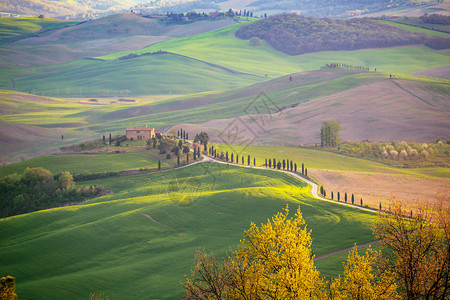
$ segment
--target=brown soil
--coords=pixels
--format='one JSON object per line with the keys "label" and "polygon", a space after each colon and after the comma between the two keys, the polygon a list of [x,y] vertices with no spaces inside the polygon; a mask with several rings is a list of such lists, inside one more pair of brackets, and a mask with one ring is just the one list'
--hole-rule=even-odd
{"label": "brown soil", "polygon": [[447,79],[450,79],[450,65],[448,66],[438,67],[420,71],[412,73],[412,74],[417,75],[432,77]]}
{"label": "brown soil", "polygon": [[343,171],[317,170],[309,170],[309,174],[322,184],[327,192],[327,197],[331,199],[331,192],[334,191],[334,198],[337,199],[337,192],[339,191],[341,195],[341,201],[343,201],[345,191],[348,195],[348,201],[351,202],[351,194],[353,193],[355,197],[355,202],[359,205],[361,197],[364,203],[374,208],[378,208],[381,201],[383,207],[388,207],[390,199],[395,198],[405,202],[406,206],[410,208],[416,208],[420,204],[430,203],[436,199],[436,194],[445,193],[450,193],[450,179],[426,179],[402,175],[395,175],[374,173]]}
{"label": "brown soil", "polygon": [[[342,124],[341,139],[356,141],[368,140],[379,141],[426,141],[450,137],[450,120],[449,115],[450,103],[445,92],[433,89],[425,83],[400,80],[385,80],[364,86],[354,88],[328,96],[314,99],[300,104],[292,108],[287,108],[278,113],[270,115],[246,116],[238,117],[249,128],[240,134],[242,138],[254,139],[253,144],[280,144],[295,145],[319,143],[320,141],[318,133],[323,121],[336,120]],[[192,134],[205,130],[209,133],[213,141],[221,142],[220,135],[236,119],[218,119],[199,124],[182,126]],[[255,119],[264,121],[263,129],[256,124]],[[448,90],[447,85],[442,85],[443,91]]]}

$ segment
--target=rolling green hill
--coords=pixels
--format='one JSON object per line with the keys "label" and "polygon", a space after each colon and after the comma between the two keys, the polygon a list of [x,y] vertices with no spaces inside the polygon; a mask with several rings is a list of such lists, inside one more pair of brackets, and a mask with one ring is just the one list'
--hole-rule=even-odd
{"label": "rolling green hill", "polygon": [[[0,88],[11,89],[13,78],[16,90],[26,92],[35,91],[38,95],[95,97],[103,95],[108,91],[110,95],[119,95],[120,91],[127,90],[134,95],[150,95],[188,93],[226,89],[247,85],[255,82],[303,71],[317,69],[329,63],[338,62],[350,65],[370,67],[382,71],[406,73],[448,64],[448,51],[437,51],[424,47],[406,47],[383,49],[372,49],[353,51],[320,52],[295,56],[288,56],[264,44],[258,47],[251,46],[249,42],[235,38],[233,33],[241,25],[234,25],[215,31],[158,43],[142,49],[117,53],[100,57],[94,60],[81,60],[68,63],[31,69],[13,68],[2,70],[1,75]],[[152,53],[165,50],[171,53],[158,55],[149,55],[123,60],[117,59],[132,54]]]}
{"label": "rolling green hill", "polygon": [[[182,25],[168,22],[166,18],[147,18],[133,13],[122,13],[84,22],[75,23],[71,22],[55,21],[51,22],[47,18],[40,22],[38,18],[0,18],[0,25],[0,36],[4,36],[8,43],[0,43],[0,54],[3,59],[0,64],[11,66],[45,65],[57,63],[64,63],[85,58],[109,54],[121,51],[137,49],[159,42],[182,36],[189,36],[218,29],[236,23],[234,20],[227,18],[195,21]],[[8,36],[13,33],[17,35],[24,30],[38,30],[39,22],[47,26],[41,30],[34,32],[30,38],[25,38],[15,41]],[[60,24],[61,29],[48,30],[49,24]],[[72,24],[70,27],[62,28],[64,24]],[[19,35],[23,37],[28,35]]]}
{"label": "rolling green hill", "polygon": [[196,249],[212,249],[217,255],[222,255],[231,247],[236,247],[251,222],[259,224],[277,212],[288,203],[293,211],[299,204],[314,239],[313,245],[314,253],[318,255],[372,240],[370,227],[375,215],[332,204],[318,202],[308,197],[305,185],[287,175],[258,170],[250,170],[213,164],[207,166],[198,165],[178,170],[89,182],[85,184],[100,184],[111,188],[115,193],[76,206],[47,210],[0,220],[0,272],[17,277],[17,293],[23,298],[43,299],[54,298],[78,299],[87,298],[90,292],[102,291],[113,298],[122,299],[127,298],[172,299],[182,297],[182,289],[179,283],[189,271]]}
{"label": "rolling green hill", "polygon": [[[344,134],[355,134],[354,140],[365,139],[357,135],[358,131],[351,128],[371,127],[371,137],[376,140],[392,136],[392,140],[401,140],[420,137],[425,140],[445,138],[446,127],[441,125],[447,121],[449,85],[448,80],[394,73],[395,81],[388,77],[393,73],[371,72],[357,69],[325,68],[318,71],[298,73],[245,87],[219,92],[209,92],[154,101],[147,97],[137,97],[139,102],[131,104],[109,104],[115,97],[108,97],[104,105],[92,105],[80,103],[76,100],[65,100],[5,91],[0,94],[1,124],[7,129],[0,134],[2,155],[15,153],[16,162],[20,155],[33,156],[43,152],[43,145],[58,147],[72,143],[78,143],[87,138],[100,138],[102,134],[123,133],[126,126],[152,126],[164,131],[175,125],[183,127],[193,134],[206,130],[214,141],[219,141],[218,136],[235,117],[241,116],[243,121],[247,119],[245,108],[253,103],[263,91],[270,101],[272,120],[264,132],[253,126],[251,121],[248,125],[258,134],[257,144],[298,144],[315,142],[318,131],[306,128],[319,128],[322,121],[330,118],[340,120],[345,126]],[[121,66],[133,61],[137,71],[151,69],[138,62],[150,62],[162,56],[173,57],[179,62],[191,62],[193,66],[201,64],[217,73],[201,74],[197,77],[182,70],[178,70],[188,79],[178,85],[161,82],[160,88],[181,90],[188,82],[198,82],[192,88],[201,88],[204,82],[223,86],[227,83],[208,77],[218,73],[228,79],[236,77],[236,84],[243,84],[237,79],[254,80],[252,76],[234,74],[222,69],[180,56],[164,54],[144,56],[127,60],[111,61],[111,73],[104,73],[94,68],[84,69],[84,74],[99,74],[96,78],[107,80],[115,73],[120,80],[120,70],[124,74],[127,69],[121,68],[116,72],[112,66]],[[63,84],[63,70],[58,70],[60,81],[46,83],[62,95],[85,94],[86,85],[94,87],[101,93],[107,94],[107,90],[101,90],[97,80],[79,79],[85,86],[79,89],[58,87],[59,83]],[[145,83],[148,78],[131,75],[122,79],[123,85],[116,88],[126,88],[125,83],[133,83],[132,79]],[[395,110],[379,110],[379,105],[395,107]],[[171,74],[162,65],[156,69]],[[162,79],[155,75],[153,84]],[[44,79],[35,78],[36,85]],[[394,119],[396,123],[395,127],[389,125]],[[418,129],[414,129],[417,124],[424,124]],[[78,69],[83,73],[83,67],[79,64]],[[60,140],[61,134],[65,135],[64,141]],[[168,59],[167,64],[176,61]],[[375,131],[372,124],[378,124]],[[290,117],[282,117],[286,112]],[[374,103],[373,98],[379,99]],[[354,110],[360,111],[355,115]]]}
{"label": "rolling green hill", "polygon": [[72,22],[53,19],[46,18],[42,19],[35,17],[26,17],[18,18],[0,17],[0,45],[13,42],[21,38],[27,37],[38,32],[44,32],[53,29],[57,29],[66,27],[77,24],[79,22]]}

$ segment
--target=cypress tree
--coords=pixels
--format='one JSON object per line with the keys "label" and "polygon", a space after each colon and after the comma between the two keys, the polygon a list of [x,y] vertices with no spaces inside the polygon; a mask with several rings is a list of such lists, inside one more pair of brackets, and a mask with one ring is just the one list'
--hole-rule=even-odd
{"label": "cypress tree", "polygon": [[304,163],[302,163],[302,175],[304,175]]}
{"label": "cypress tree", "polygon": [[340,201],[340,192],[338,192],[337,196],[337,200]]}
{"label": "cypress tree", "polygon": [[283,158],[282,164],[283,170],[285,170],[286,164],[285,160]]}
{"label": "cypress tree", "polygon": [[276,160],[274,157],[273,162],[273,167],[275,170],[276,166]]}
{"label": "cypress tree", "polygon": [[248,159],[247,160],[249,166],[250,164],[250,155],[248,155]]}
{"label": "cypress tree", "polygon": [[352,203],[353,205],[354,203],[354,194],[352,194],[352,199],[351,197]]}
{"label": "cypress tree", "polygon": [[294,162],[290,161],[290,171],[293,171],[293,163]]}
{"label": "cypress tree", "polygon": [[161,170],[161,162],[159,159],[158,164],[158,170]]}
{"label": "cypress tree", "polygon": [[237,153],[236,158],[236,163],[239,164],[239,156]]}
{"label": "cypress tree", "polygon": [[323,196],[323,186],[321,186],[320,188],[320,192]]}
{"label": "cypress tree", "polygon": [[305,176],[308,177],[307,172],[308,174],[307,169],[307,168],[305,168]]}
{"label": "cypress tree", "polygon": [[297,174],[297,164],[295,162],[294,166],[294,170]]}
{"label": "cypress tree", "polygon": [[226,157],[225,158],[228,163],[228,151],[226,151]]}
{"label": "cypress tree", "polygon": [[180,165],[180,155],[178,152],[177,159],[177,164],[179,168]]}
{"label": "cypress tree", "polygon": [[180,135],[180,131],[178,129],[177,134],[178,138]]}
{"label": "cypress tree", "polygon": [[347,203],[347,193],[345,191],[345,203]]}
{"label": "cypress tree", "polygon": [[188,137],[188,133],[186,133],[186,137],[187,141],[189,138]]}
{"label": "cypress tree", "polygon": [[255,167],[256,165],[256,159],[254,157],[253,163]]}
{"label": "cypress tree", "polygon": [[280,160],[277,164],[277,169],[280,170],[282,166]]}
{"label": "cypress tree", "polygon": [[270,169],[272,166],[272,160],[270,159],[268,160],[269,166]]}
{"label": "cypress tree", "polygon": [[382,210],[382,206],[380,201],[379,208],[380,212]]}
{"label": "cypress tree", "polygon": [[244,155],[241,156],[242,165],[244,165]]}
{"label": "cypress tree", "polygon": [[265,167],[267,167],[267,159],[265,159]]}
{"label": "cypress tree", "polygon": [[334,195],[332,190],[331,195],[331,199],[334,200]]}
{"label": "cypress tree", "polygon": [[109,145],[111,145],[112,141],[112,137],[110,132],[109,134]]}
{"label": "cypress tree", "polygon": [[363,201],[361,197],[360,201],[360,205],[363,206]]}
{"label": "cypress tree", "polygon": [[196,160],[196,149],[194,146],[194,148],[193,151],[194,149],[193,154],[193,159]]}
{"label": "cypress tree", "polygon": [[324,197],[326,197],[326,191],[324,189],[323,194],[324,192]]}
{"label": "cypress tree", "polygon": [[189,164],[189,152],[187,152],[186,155],[187,155],[186,158],[187,164]]}
{"label": "cypress tree", "polygon": [[233,164],[234,160],[234,155],[235,154],[231,153],[231,161]]}
{"label": "cypress tree", "polygon": [[103,137],[103,144],[106,144],[106,139],[104,134]]}

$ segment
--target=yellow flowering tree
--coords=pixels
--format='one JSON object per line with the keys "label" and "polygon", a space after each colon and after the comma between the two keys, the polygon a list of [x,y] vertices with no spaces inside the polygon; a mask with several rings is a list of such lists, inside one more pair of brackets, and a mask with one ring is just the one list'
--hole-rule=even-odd
{"label": "yellow flowering tree", "polygon": [[364,256],[359,255],[356,246],[349,253],[347,261],[344,264],[344,269],[343,278],[340,277],[331,281],[328,298],[334,300],[351,300],[368,299],[389,300],[402,299],[396,292],[397,287],[396,282],[396,274],[389,270],[378,268],[378,264],[382,254],[378,251],[374,251],[371,247],[367,248]]}

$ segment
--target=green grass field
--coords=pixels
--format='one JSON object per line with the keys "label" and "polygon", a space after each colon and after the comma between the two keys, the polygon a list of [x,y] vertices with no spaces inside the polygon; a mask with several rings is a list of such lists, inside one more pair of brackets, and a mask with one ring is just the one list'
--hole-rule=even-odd
{"label": "green grass field", "polygon": [[450,38],[450,34],[444,32],[436,31],[425,28],[403,24],[398,23],[389,21],[378,21],[378,22],[389,25],[394,26],[401,29],[407,30],[412,32],[423,33],[424,33],[430,36],[438,36],[448,38]]}
{"label": "green grass field", "polygon": [[130,53],[139,54],[161,50],[168,51],[206,61],[213,62],[220,65],[243,72],[264,76],[266,74],[271,78],[282,76],[291,73],[317,69],[327,63],[338,62],[354,65],[363,65],[367,67],[376,68],[381,71],[409,73],[421,69],[432,68],[428,65],[439,66],[446,65],[448,61],[448,53],[444,53],[424,47],[404,47],[381,49],[371,49],[352,51],[329,51],[292,56],[281,53],[264,43],[258,47],[251,46],[248,40],[241,40],[234,37],[234,33],[241,24],[227,27],[219,30],[190,37],[176,39],[155,44],[149,47],[137,50],[122,52],[100,57],[100,59],[113,60]]}
{"label": "green grass field", "polygon": [[[132,95],[185,94],[197,92],[219,90],[245,86],[249,84],[298,72],[318,69],[328,63],[338,62],[350,65],[369,67],[381,71],[407,73],[447,65],[449,50],[438,51],[422,46],[359,50],[355,51],[333,51],[313,53],[296,56],[290,56],[277,51],[264,43],[258,47],[251,46],[249,41],[235,38],[234,33],[241,24],[237,24],[213,31],[192,36],[178,38],[154,44],[145,48],[106,55],[94,60],[79,60],[64,64],[55,64],[31,70],[17,67],[1,72],[0,88],[11,89],[11,79],[15,79],[16,90],[27,92],[32,91],[40,95],[74,97],[97,97],[103,95],[118,95],[123,91],[129,90]],[[116,60],[131,53],[140,54],[159,51],[168,51],[174,54],[153,55],[124,60]]]}
{"label": "green grass field", "polygon": [[306,168],[311,169],[362,172],[368,172],[392,174],[403,174],[427,179],[446,178],[450,178],[450,170],[444,167],[428,168],[398,168],[370,160],[357,158],[320,150],[297,147],[283,146],[243,146],[233,145],[215,144],[218,152],[224,152],[229,151],[229,155],[233,153],[246,156],[249,155],[256,158],[256,164],[260,166],[264,165],[266,158],[275,158],[277,161],[285,159],[293,160],[301,171],[301,164],[304,163]]}
{"label": "green grass field", "polygon": [[40,19],[37,17],[22,17],[18,18],[2,17],[0,20],[0,45],[11,42],[16,40],[30,35],[40,30],[45,30],[61,28],[79,23],[46,18]]}
{"label": "green grass field", "polygon": [[55,67],[44,67],[36,70],[34,74],[15,80],[16,90],[23,91],[34,90],[37,95],[75,97],[96,97],[110,95],[121,95],[124,90],[129,94],[134,95],[165,94],[189,94],[213,89],[217,90],[233,88],[250,84],[261,80],[261,77],[236,73],[182,56],[167,54],[162,54],[117,61],[82,60]]}
{"label": "green grass field", "polygon": [[[250,170],[214,164],[192,166],[184,169],[86,182],[86,184],[100,184],[111,188],[115,193],[77,206],[47,210],[0,220],[0,272],[17,277],[17,292],[21,298],[45,299],[54,298],[76,299],[87,298],[90,292],[101,291],[116,299],[132,298],[137,299],[173,299],[182,297],[182,289],[179,283],[189,271],[196,249],[210,249],[221,257],[230,247],[235,249],[251,221],[260,224],[279,211],[288,203],[293,212],[299,204],[314,239],[313,248],[316,255],[322,254],[372,240],[370,227],[375,215],[341,206],[317,201],[308,196],[306,186],[288,175],[259,170]],[[328,263],[323,268],[332,268]]]}

